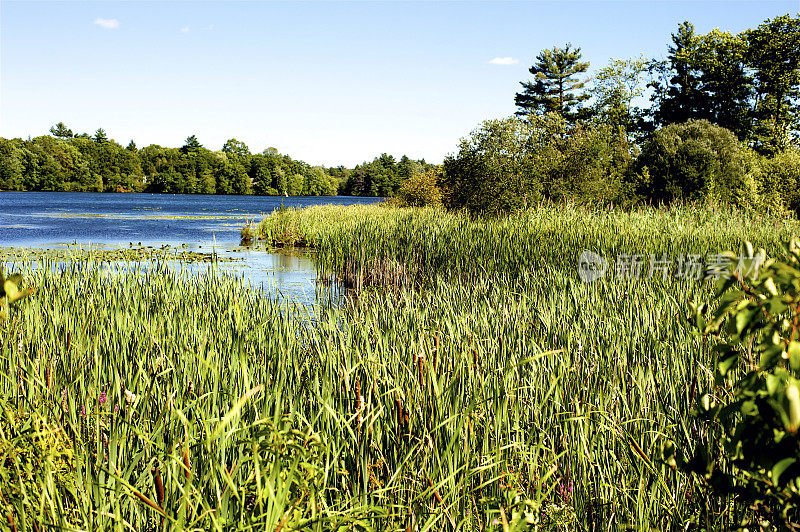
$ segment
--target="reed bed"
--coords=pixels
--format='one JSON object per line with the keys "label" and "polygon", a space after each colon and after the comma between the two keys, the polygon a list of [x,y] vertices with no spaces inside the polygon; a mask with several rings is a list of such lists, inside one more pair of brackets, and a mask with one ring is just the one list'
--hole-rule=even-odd
{"label": "reed bed", "polygon": [[676,258],[683,254],[706,254],[738,249],[747,240],[771,253],[781,253],[783,242],[800,233],[800,225],[796,220],[770,218],[727,208],[707,209],[691,206],[677,206],[667,209],[645,208],[633,211],[596,209],[565,204],[544,205],[501,219],[472,218],[463,213],[448,213],[433,208],[409,209],[381,205],[369,206],[318,206],[306,209],[283,209],[262,220],[255,231],[258,238],[274,244],[317,248],[319,266],[324,275],[336,274],[344,283],[358,288],[376,279],[394,278],[394,285],[409,280],[426,286],[437,277],[471,282],[488,274],[500,274],[516,279],[549,268],[573,272],[583,249],[601,253],[611,260],[623,254]]}
{"label": "reed bed", "polygon": [[[683,302],[671,297],[672,287],[657,285],[578,284],[563,275],[538,282],[522,295],[487,282],[469,286],[441,284],[434,291],[369,292],[347,309],[326,308],[311,328],[301,309],[283,307],[233,278],[217,275],[183,278],[172,271],[112,274],[76,265],[57,272],[44,268],[30,274],[38,294],[15,312],[4,329],[0,367],[6,423],[2,425],[3,457],[8,473],[1,493],[18,530],[30,530],[34,524],[89,529],[265,529],[490,530],[513,518],[515,497],[530,501],[529,513],[542,530],[568,530],[606,523],[663,529],[681,524],[698,510],[692,485],[647,458],[674,427],[670,419],[691,402],[686,385],[706,375],[699,362],[709,361],[708,348],[679,324]],[[699,285],[685,285],[687,295],[703,289]],[[34,459],[19,451],[35,448]],[[11,482],[14,470],[24,482]]]}
{"label": "reed bed", "polygon": [[[770,246],[794,230],[790,222],[767,222],[750,228],[722,223],[723,215],[682,212],[618,214],[621,218],[569,208],[559,224],[534,211],[506,221],[484,222],[434,211],[361,207],[357,210],[316,208],[287,214],[333,270],[337,254],[349,249],[364,264],[390,258],[414,278],[392,290],[366,289],[344,307],[321,306],[310,321],[308,309],[280,303],[211,267],[208,274],[190,276],[169,268],[99,270],[83,260],[26,271],[37,293],[14,310],[0,333],[0,460],[0,499],[7,523],[16,530],[55,528],[89,530],[718,530],[734,528],[749,509],[709,495],[693,479],[674,472],[658,459],[661,442],[679,432],[705,438],[686,416],[697,397],[712,389],[710,340],[692,334],[682,321],[690,299],[710,300],[711,283],[668,279],[580,282],[567,258],[551,264],[520,253],[511,234],[529,224],[526,234],[549,235],[526,245],[550,257],[597,233],[595,250],[610,253],[623,248],[666,253],[716,236],[701,249],[733,248],[740,237]],[[573,217],[587,226],[576,236],[563,229]],[[474,250],[472,258],[446,257],[444,250]],[[655,227],[671,227],[682,220],[678,235],[654,232]],[[651,220],[649,238],[632,220]],[[620,235],[603,236],[600,229],[619,226]],[[482,233],[483,243],[457,241]]]}

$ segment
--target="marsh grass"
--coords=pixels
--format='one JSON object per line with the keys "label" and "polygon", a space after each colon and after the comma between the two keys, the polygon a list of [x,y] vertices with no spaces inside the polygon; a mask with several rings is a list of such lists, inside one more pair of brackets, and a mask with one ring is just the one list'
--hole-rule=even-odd
{"label": "marsh grass", "polygon": [[255,232],[257,238],[277,245],[315,247],[320,269],[326,273],[335,273],[347,284],[360,288],[366,279],[391,277],[391,270],[382,276],[374,271],[386,266],[419,285],[427,285],[437,277],[471,282],[488,274],[499,274],[518,279],[548,268],[574,272],[580,252],[584,250],[599,252],[611,260],[623,254],[641,254],[647,259],[652,254],[659,258],[664,255],[673,260],[682,254],[706,254],[738,249],[746,240],[773,253],[782,253],[782,243],[800,232],[800,224],[793,220],[781,220],[726,208],[707,209],[691,206],[677,206],[666,209],[645,208],[631,211],[597,209],[563,204],[541,206],[501,219],[482,219],[432,208],[407,209],[383,205],[365,206],[318,206],[305,209],[287,209],[274,213],[260,222]]}
{"label": "marsh grass", "polygon": [[[672,431],[668,415],[688,404],[687,384],[698,377],[695,361],[709,357],[705,345],[682,328],[677,318],[682,305],[659,286],[578,285],[564,276],[554,276],[518,294],[487,282],[469,286],[441,284],[430,292],[367,292],[350,309],[324,309],[313,327],[304,326],[303,310],[287,308],[225,276],[182,278],[170,271],[112,275],[75,265],[58,273],[46,269],[32,273],[39,292],[6,323],[1,360],[4,406],[28,421],[5,433],[5,448],[23,448],[45,429],[63,442],[52,449],[70,458],[40,462],[26,485],[1,487],[17,523],[68,524],[79,528],[196,529],[299,527],[322,530],[337,526],[385,529],[463,529],[487,527],[519,496],[534,503],[536,518],[546,530],[570,522],[648,523],[660,529],[682,521],[695,510],[679,495],[693,488],[637,454],[636,448],[652,452],[659,435]],[[4,454],[7,467],[25,467],[17,453]],[[686,285],[687,294],[703,289]]]}
{"label": "marsh grass", "polygon": [[[692,478],[678,474],[658,460],[661,441],[682,430],[694,438],[706,437],[685,415],[698,396],[713,389],[711,340],[692,334],[682,321],[690,300],[712,298],[711,283],[671,280],[579,282],[570,258],[581,245],[611,254],[623,250],[662,253],[736,248],[740,236],[770,247],[794,229],[790,223],[741,218],[752,227],[724,222],[724,214],[685,211],[608,215],[568,207],[557,221],[536,210],[501,222],[483,222],[438,211],[364,207],[289,211],[258,228],[264,239],[300,234],[317,248],[321,268],[338,275],[347,263],[364,287],[364,265],[391,260],[411,278],[390,290],[364,289],[344,307],[321,306],[311,321],[308,309],[281,303],[212,268],[208,274],[188,276],[167,268],[105,271],[81,261],[27,271],[37,293],[14,311],[0,333],[0,395],[8,422],[0,424],[0,454],[8,474],[0,479],[3,509],[21,531],[34,525],[97,530],[510,530],[526,523],[537,530],[721,530],[735,527],[748,509],[709,494]],[[30,447],[45,449],[31,460]]]}

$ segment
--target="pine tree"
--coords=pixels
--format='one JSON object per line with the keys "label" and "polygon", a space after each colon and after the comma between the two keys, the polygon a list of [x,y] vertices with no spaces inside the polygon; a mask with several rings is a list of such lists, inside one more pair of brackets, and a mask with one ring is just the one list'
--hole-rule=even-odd
{"label": "pine tree", "polygon": [[672,34],[673,45],[669,47],[669,52],[666,63],[660,63],[663,76],[670,78],[650,84],[655,90],[653,97],[656,108],[654,115],[655,126],[660,126],[684,122],[692,118],[703,118],[703,99],[701,94],[699,73],[693,64],[692,59],[695,55],[697,44],[694,25],[685,20],[679,27],[677,33]]}
{"label": "pine tree", "polygon": [[194,152],[202,148],[202,146],[195,135],[191,135],[185,140],[185,145],[181,147],[181,151],[184,153]]}
{"label": "pine tree", "polygon": [[745,33],[747,44],[747,60],[754,73],[756,100],[754,111],[755,123],[754,133],[756,149],[765,154],[774,154],[785,149],[800,136],[800,16],[785,15],[764,22],[755,29],[749,30]]}
{"label": "pine tree", "polygon": [[95,133],[94,140],[98,144],[107,142],[108,138],[105,131],[101,128],[98,128]]}
{"label": "pine tree", "polygon": [[581,61],[581,48],[573,48],[569,43],[563,48],[555,47],[541,51],[537,57],[537,62],[528,70],[534,77],[533,82],[521,82],[524,91],[515,95],[515,103],[518,108],[517,115],[542,114],[553,111],[569,121],[574,121],[587,115],[588,110],[580,108],[581,103],[591,96],[582,92],[585,84],[577,75],[586,73],[590,63]]}
{"label": "pine tree", "polygon": [[72,130],[68,129],[63,122],[59,122],[49,130],[52,135],[59,138],[72,138],[73,134]]}

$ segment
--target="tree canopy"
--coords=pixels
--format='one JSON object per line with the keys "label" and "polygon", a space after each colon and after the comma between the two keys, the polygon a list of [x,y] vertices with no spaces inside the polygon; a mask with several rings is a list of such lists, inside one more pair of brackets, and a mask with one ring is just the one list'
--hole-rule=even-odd
{"label": "tree canopy", "polygon": [[413,171],[430,167],[423,161],[414,161],[404,156],[397,162],[391,155],[383,154],[370,163],[366,162],[354,169],[314,166],[281,153],[272,147],[254,155],[245,143],[235,139],[228,139],[219,151],[213,151],[203,146],[196,135],[190,135],[179,149],[151,145],[139,149],[133,139],[125,147],[109,138],[103,128],[98,128],[93,136],[86,134],[74,135],[66,125],[60,122],[50,129],[52,136],[42,136],[29,139],[0,139],[0,190],[90,191],[101,192],[142,191],[168,193],[288,195],[333,195],[340,194],[392,196]]}

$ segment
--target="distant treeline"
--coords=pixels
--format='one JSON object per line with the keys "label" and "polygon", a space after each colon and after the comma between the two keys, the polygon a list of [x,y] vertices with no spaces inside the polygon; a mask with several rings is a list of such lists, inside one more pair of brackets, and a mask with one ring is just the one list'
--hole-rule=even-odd
{"label": "distant treeline", "polygon": [[334,195],[393,196],[410,173],[430,167],[423,160],[417,161],[404,156],[398,161],[386,153],[351,169],[341,166],[333,168],[313,166],[280,153],[272,147],[254,155],[244,143],[235,139],[228,140],[219,152],[204,148],[193,134],[181,148],[166,148],[155,144],[139,149],[133,140],[125,147],[109,138],[101,127],[92,137],[86,133],[75,135],[64,123],[58,123],[50,129],[52,136],[42,136],[26,140],[0,138],[0,190],[27,191],[157,192],[164,193],[292,195]]}

